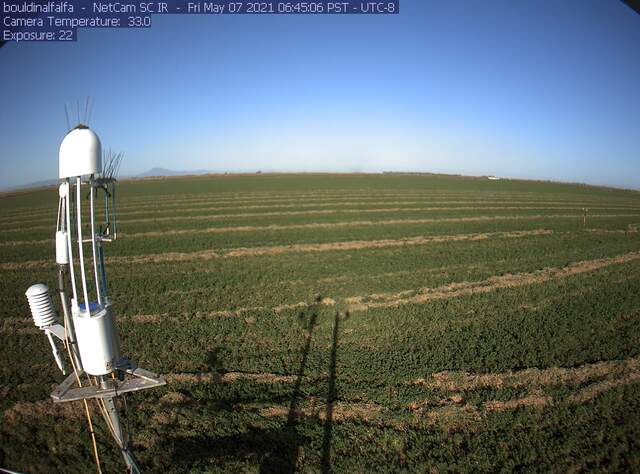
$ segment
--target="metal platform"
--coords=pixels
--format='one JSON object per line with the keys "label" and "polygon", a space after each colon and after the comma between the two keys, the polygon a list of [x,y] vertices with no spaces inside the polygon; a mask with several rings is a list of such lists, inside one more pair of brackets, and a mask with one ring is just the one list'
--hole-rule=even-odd
{"label": "metal platform", "polygon": [[[106,379],[103,384],[80,387],[74,387],[76,384],[76,376],[73,372],[59,385],[55,388],[51,395],[54,402],[65,402],[96,398],[111,398],[116,397],[122,394],[165,385],[166,383],[163,376],[156,374],[134,365],[130,362],[125,360],[115,369],[123,374],[126,374],[123,380],[115,379]],[[85,374],[83,370],[78,374],[80,377]]]}

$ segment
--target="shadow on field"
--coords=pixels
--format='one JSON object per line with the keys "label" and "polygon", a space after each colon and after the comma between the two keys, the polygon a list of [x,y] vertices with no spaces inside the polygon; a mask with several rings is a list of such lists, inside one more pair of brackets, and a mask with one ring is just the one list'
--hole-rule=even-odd
{"label": "shadow on field", "polygon": [[[259,467],[262,473],[295,472],[301,448],[309,442],[299,431],[299,404],[302,397],[301,385],[305,375],[309,355],[313,338],[313,333],[317,323],[319,304],[321,298],[317,298],[316,303],[311,309],[305,329],[306,333],[306,340],[302,351],[299,369],[296,375],[296,380],[293,392],[290,400],[286,423],[280,432],[280,442],[275,444],[274,448],[263,457]],[[299,321],[303,323],[306,318],[304,313],[299,313]]]}
{"label": "shadow on field", "polygon": [[[305,332],[305,341],[301,349],[300,360],[292,393],[286,400],[278,400],[278,404],[288,400],[287,419],[281,426],[270,429],[249,426],[238,434],[226,436],[217,436],[213,433],[205,434],[192,438],[176,438],[168,440],[172,450],[171,458],[176,466],[188,467],[201,461],[222,464],[247,461],[258,463],[260,473],[294,473],[304,455],[304,446],[309,445],[312,439],[305,435],[300,406],[305,396],[302,385],[305,378],[315,330],[318,323],[318,316],[321,305],[321,298],[317,297],[316,303],[298,315],[298,320]],[[334,403],[337,398],[336,379],[337,354],[339,325],[339,312],[335,312],[332,342],[329,364],[329,376],[324,417],[320,468],[323,473],[332,473],[331,451]],[[217,349],[208,354],[207,361],[213,371],[225,372]],[[237,403],[250,400],[229,400],[214,400],[212,405],[223,411],[233,412]],[[277,400],[270,399],[272,403]]]}
{"label": "shadow on field", "polygon": [[335,311],[332,341],[332,346],[330,358],[329,376],[327,396],[327,400],[325,418],[323,430],[323,437],[321,467],[322,472],[325,474],[332,472],[331,453],[331,446],[333,426],[333,414],[334,404],[337,398],[336,379],[337,355],[338,339],[340,316],[339,311]]}

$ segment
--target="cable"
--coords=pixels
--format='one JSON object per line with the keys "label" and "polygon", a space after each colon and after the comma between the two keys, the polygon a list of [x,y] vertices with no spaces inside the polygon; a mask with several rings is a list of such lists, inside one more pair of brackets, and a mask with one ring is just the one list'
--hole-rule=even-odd
{"label": "cable", "polygon": [[[99,455],[97,448],[97,443],[92,421],[87,401],[86,399],[83,399],[84,406],[90,434],[92,442],[93,448],[97,471],[98,474],[102,474]],[[65,339],[64,344],[67,350],[73,369],[75,377],[79,387],[82,387],[82,383],[77,370],[68,342],[68,335],[67,330],[66,319],[65,322],[64,329]]]}
{"label": "cable", "polygon": [[98,278],[98,266],[97,257],[96,242],[95,223],[94,200],[94,179],[93,174],[90,179],[90,183],[89,187],[90,191],[90,209],[91,231],[91,241],[93,261],[93,266],[95,283],[97,299],[99,305],[102,305],[102,298],[99,279]]}

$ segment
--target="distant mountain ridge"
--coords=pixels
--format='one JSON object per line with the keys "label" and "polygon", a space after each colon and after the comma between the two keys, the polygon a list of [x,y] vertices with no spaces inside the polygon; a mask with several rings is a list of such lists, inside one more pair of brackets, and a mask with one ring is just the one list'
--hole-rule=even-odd
{"label": "distant mountain ridge", "polygon": [[[123,175],[119,177],[122,179],[134,179],[139,178],[162,177],[184,176],[191,175],[199,175],[211,173],[213,171],[203,169],[186,171],[174,170],[158,167],[154,167],[142,173],[134,175]],[[33,188],[53,186],[59,184],[59,179],[47,179],[16,186],[12,186],[2,189],[2,191],[8,191],[21,190]]]}

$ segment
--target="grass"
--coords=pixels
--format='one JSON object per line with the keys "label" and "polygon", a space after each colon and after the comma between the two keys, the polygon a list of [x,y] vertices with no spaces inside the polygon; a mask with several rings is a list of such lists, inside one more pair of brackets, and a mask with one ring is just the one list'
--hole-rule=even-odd
{"label": "grass", "polygon": [[[183,178],[122,183],[119,190],[122,239],[107,248],[107,269],[124,353],[145,367],[166,374],[168,386],[128,397],[133,446],[144,469],[153,472],[302,472],[531,471],[640,471],[640,349],[640,233],[640,192],[553,183],[410,175],[266,175]],[[24,472],[86,472],[94,469],[86,424],[77,405],[54,405],[48,398],[52,386],[60,381],[46,341],[30,322],[23,290],[38,280],[56,287],[51,239],[56,206],[56,190],[43,190],[0,197],[0,330],[2,334],[0,377],[0,466]],[[105,472],[123,470],[123,464],[102,422],[95,417]],[[587,226],[582,226],[582,207],[590,208]]]}

